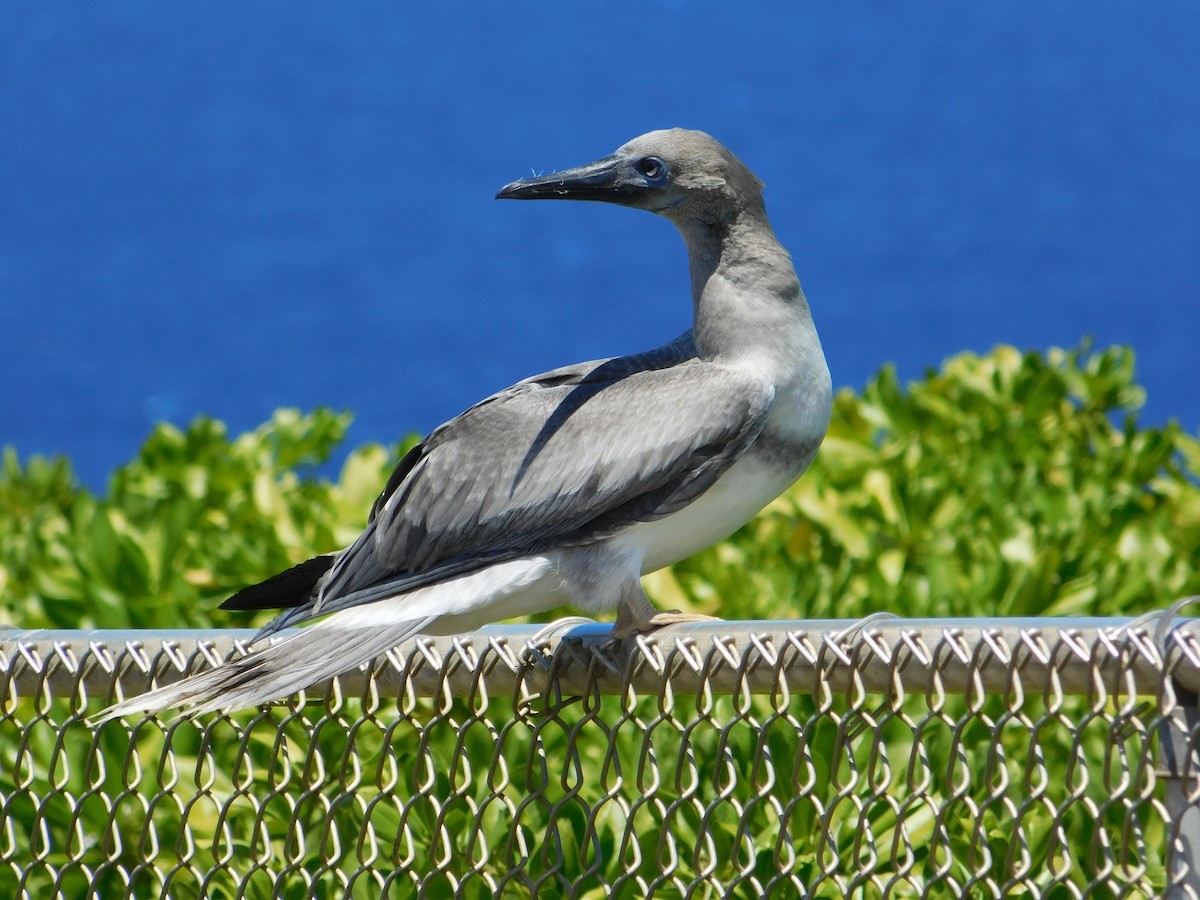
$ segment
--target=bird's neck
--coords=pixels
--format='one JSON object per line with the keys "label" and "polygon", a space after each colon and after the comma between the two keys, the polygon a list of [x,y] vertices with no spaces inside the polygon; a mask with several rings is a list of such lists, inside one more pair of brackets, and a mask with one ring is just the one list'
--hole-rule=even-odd
{"label": "bird's neck", "polygon": [[779,243],[764,215],[746,214],[728,221],[680,224],[688,245],[694,316],[694,337],[698,355],[704,358],[728,358],[764,352],[781,359],[794,358],[803,346],[816,341],[811,315],[787,251]]}

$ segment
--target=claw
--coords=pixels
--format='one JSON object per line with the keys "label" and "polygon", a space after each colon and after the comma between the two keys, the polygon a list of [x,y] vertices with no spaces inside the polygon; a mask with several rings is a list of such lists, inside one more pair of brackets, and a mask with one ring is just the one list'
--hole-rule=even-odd
{"label": "claw", "polygon": [[652,606],[639,584],[636,592],[631,591],[626,594],[619,605],[617,619],[612,631],[612,637],[618,641],[641,634],[645,634],[662,627],[708,621],[720,621],[717,617],[693,613],[686,613],[679,610],[660,611]]}

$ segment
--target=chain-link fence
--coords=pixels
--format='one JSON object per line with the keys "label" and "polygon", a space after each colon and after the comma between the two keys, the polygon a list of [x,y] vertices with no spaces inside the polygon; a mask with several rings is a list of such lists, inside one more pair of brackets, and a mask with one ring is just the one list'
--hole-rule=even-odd
{"label": "chain-link fence", "polygon": [[84,720],[111,702],[242,652],[249,633],[0,632],[0,896],[323,897],[991,897],[1197,896],[1200,822],[1195,693],[1200,684],[1200,631],[1166,613],[1141,619],[915,620],[876,618],[862,622],[714,622],[613,645],[606,626],[582,626],[534,645],[535,627],[497,627],[468,636],[412,641],[373,665],[278,705],[231,716],[131,718],[91,730]]}

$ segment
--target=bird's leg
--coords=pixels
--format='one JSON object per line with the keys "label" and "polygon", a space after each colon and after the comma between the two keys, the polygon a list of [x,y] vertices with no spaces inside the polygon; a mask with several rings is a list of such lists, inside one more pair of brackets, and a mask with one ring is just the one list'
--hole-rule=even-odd
{"label": "bird's leg", "polygon": [[618,606],[618,615],[612,631],[613,638],[622,639],[649,632],[664,626],[709,621],[719,621],[716,617],[691,613],[686,613],[679,610],[659,611],[651,604],[642,587],[640,581],[634,581],[623,589]]}

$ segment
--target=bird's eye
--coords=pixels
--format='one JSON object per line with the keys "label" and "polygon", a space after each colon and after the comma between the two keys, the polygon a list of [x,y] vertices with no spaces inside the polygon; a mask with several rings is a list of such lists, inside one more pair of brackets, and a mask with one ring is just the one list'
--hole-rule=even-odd
{"label": "bird's eye", "polygon": [[654,181],[662,180],[666,175],[668,170],[667,165],[662,159],[650,156],[640,160],[637,164],[637,169],[643,176],[649,180]]}

